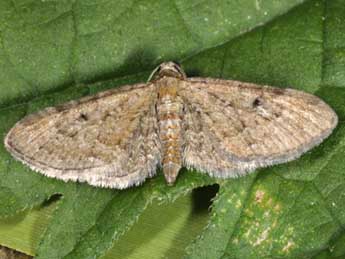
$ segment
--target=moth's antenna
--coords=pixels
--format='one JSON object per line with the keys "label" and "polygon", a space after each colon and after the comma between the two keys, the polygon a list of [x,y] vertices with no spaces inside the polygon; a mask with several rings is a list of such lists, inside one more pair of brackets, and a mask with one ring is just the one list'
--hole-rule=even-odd
{"label": "moth's antenna", "polygon": [[152,80],[154,75],[158,72],[160,71],[161,67],[161,65],[160,65],[156,67],[152,72],[149,77],[147,81],[147,83],[151,81]]}

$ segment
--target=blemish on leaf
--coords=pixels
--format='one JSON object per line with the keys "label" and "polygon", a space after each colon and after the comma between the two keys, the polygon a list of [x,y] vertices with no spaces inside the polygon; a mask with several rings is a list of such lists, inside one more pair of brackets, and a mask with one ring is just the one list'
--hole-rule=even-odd
{"label": "blemish on leaf", "polygon": [[261,203],[264,197],[265,193],[265,192],[261,190],[257,190],[255,194],[255,200],[257,203]]}
{"label": "blemish on leaf", "polygon": [[289,240],[285,246],[283,247],[282,251],[285,252],[285,253],[290,251],[291,249],[295,244],[293,241]]}
{"label": "blemish on leaf", "polygon": [[255,3],[255,8],[258,10],[262,9],[261,8],[260,4],[260,0],[256,0]]}
{"label": "blemish on leaf", "polygon": [[235,204],[236,208],[240,208],[242,205],[242,204],[241,200],[237,200],[236,205]]}
{"label": "blemish on leaf", "polygon": [[257,246],[259,245],[268,238],[268,235],[271,229],[270,227],[269,227],[265,229],[257,239],[255,243],[252,245]]}
{"label": "blemish on leaf", "polygon": [[251,235],[250,236],[251,232],[251,228],[249,228],[245,234],[244,232],[244,236],[247,238],[249,238]]}
{"label": "blemish on leaf", "polygon": [[274,207],[274,211],[277,212],[278,212],[282,209],[281,208],[280,204],[276,204]]}
{"label": "blemish on leaf", "polygon": [[254,215],[253,211],[248,209],[248,208],[244,210],[245,214],[249,217],[253,217]]}

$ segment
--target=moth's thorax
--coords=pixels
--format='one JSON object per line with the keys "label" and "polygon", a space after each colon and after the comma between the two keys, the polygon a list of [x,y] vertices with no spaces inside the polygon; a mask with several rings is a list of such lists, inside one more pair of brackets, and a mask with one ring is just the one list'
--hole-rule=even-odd
{"label": "moth's thorax", "polygon": [[163,77],[156,82],[158,88],[157,90],[158,94],[157,107],[159,130],[159,135],[163,150],[163,158],[162,162],[163,172],[168,183],[172,185],[175,181],[179,171],[182,166],[182,118],[183,104],[178,94],[179,84],[182,83],[180,79],[172,77]]}

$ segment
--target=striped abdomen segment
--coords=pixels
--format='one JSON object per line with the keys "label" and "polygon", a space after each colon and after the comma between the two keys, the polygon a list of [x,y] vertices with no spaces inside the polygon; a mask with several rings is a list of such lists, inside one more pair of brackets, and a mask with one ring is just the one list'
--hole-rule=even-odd
{"label": "striped abdomen segment", "polygon": [[183,107],[181,102],[177,98],[176,92],[177,87],[175,86],[164,85],[159,88],[158,93],[158,99],[157,106],[159,129],[159,136],[162,144],[163,152],[163,158],[162,163],[163,171],[166,180],[169,184],[173,184],[175,181],[179,171],[182,166],[182,119],[181,121],[182,111]]}

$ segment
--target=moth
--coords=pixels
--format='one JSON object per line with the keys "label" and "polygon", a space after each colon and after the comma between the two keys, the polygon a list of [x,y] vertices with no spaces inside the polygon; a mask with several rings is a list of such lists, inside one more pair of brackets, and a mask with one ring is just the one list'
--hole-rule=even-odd
{"label": "moth", "polygon": [[5,139],[5,146],[13,157],[27,165],[32,169],[47,176],[69,181],[86,182],[91,185],[121,189],[140,184],[146,179],[155,175],[158,167],[162,169],[167,183],[171,186],[175,182],[181,167],[193,168],[215,177],[228,178],[241,176],[258,168],[286,162],[300,157],[303,153],[322,142],[336,126],[338,119],[336,114],[327,104],[317,97],[307,93],[291,89],[283,89],[236,81],[207,78],[188,78],[180,66],[172,62],[166,62],[157,67],[150,76],[148,82],[124,86],[103,92],[55,107],[50,107],[22,119],[9,131]]}

